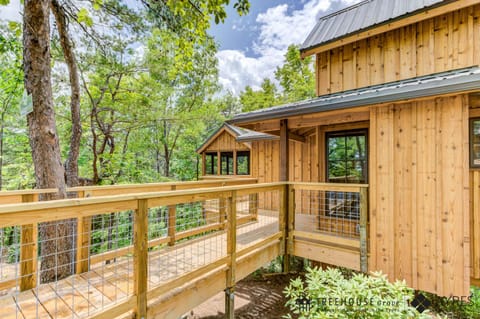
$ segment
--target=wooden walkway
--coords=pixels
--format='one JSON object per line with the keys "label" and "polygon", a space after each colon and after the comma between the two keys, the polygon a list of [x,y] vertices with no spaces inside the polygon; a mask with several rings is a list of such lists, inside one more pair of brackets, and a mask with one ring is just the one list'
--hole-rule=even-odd
{"label": "wooden walkway", "polygon": [[[133,260],[131,256],[118,258],[115,262],[108,264],[103,263],[95,265],[89,272],[78,275],[74,275],[60,281],[40,285],[34,289],[5,296],[0,299],[0,319],[33,319],[88,318],[99,313],[115,304],[122,303],[133,295]],[[148,289],[161,286],[172,280],[204,266],[211,264],[227,256],[226,237],[225,231],[218,232],[181,243],[174,246],[155,250],[149,252],[149,260]],[[277,214],[258,213],[258,221],[242,225],[237,228],[237,250],[251,246],[278,232],[279,227]],[[257,269],[250,269],[251,273]]]}

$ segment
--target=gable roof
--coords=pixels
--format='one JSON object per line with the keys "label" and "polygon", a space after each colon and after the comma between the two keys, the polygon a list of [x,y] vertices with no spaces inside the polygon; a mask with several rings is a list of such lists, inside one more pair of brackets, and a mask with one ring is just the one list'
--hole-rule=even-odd
{"label": "gable roof", "polygon": [[201,153],[219,136],[225,131],[231,135],[235,138],[237,142],[241,143],[253,141],[258,140],[272,140],[279,139],[279,137],[271,134],[253,131],[248,129],[242,128],[226,123],[225,123],[220,127],[208,137],[204,143],[196,150],[197,153]]}
{"label": "gable roof", "polygon": [[471,67],[433,74],[404,80],[331,94],[308,100],[297,102],[237,115],[228,123],[247,123],[265,120],[284,118],[288,117],[350,108],[384,103],[388,103],[411,99],[436,96],[444,94],[480,90],[480,67]]}
{"label": "gable roof", "polygon": [[445,5],[456,1],[448,0],[367,0],[331,14],[321,17],[306,39],[301,47],[301,51],[308,50],[356,33],[384,24],[431,9],[434,7]]}

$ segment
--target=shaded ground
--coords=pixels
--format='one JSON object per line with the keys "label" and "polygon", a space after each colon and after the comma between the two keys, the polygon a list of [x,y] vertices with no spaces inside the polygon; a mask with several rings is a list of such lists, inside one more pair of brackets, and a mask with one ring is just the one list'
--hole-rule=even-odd
{"label": "shaded ground", "polygon": [[[277,319],[289,313],[288,309],[284,307],[286,300],[283,294],[284,289],[289,283],[290,279],[298,277],[295,275],[270,274],[256,277],[250,276],[238,283],[236,288],[235,301],[235,318],[242,319],[255,319],[259,318],[266,319]],[[224,319],[224,293],[219,293],[201,305],[193,309],[187,318],[192,319]]]}

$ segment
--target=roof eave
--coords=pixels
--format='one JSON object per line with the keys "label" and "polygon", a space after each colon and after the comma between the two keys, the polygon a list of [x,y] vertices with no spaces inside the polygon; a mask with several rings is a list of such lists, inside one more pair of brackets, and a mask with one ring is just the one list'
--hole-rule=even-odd
{"label": "roof eave", "polygon": [[[480,90],[480,74],[476,73],[466,77],[455,78],[446,80],[433,81],[419,84],[414,89],[408,85],[402,87],[398,87],[394,93],[380,90],[363,94],[349,96],[330,103],[318,100],[308,101],[308,103],[295,105],[297,107],[288,107],[281,109],[268,111],[263,113],[259,113],[239,115],[230,120],[229,123],[238,124],[243,124],[265,120],[279,119],[308,114],[359,107],[378,104],[423,98],[477,90]],[[442,85],[441,81],[448,81]]]}

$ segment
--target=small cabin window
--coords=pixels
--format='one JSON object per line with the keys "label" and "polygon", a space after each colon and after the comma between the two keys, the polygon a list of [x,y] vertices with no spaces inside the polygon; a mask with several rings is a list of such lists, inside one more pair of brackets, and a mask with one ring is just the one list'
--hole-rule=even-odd
{"label": "small cabin window", "polygon": [[470,120],[470,166],[473,168],[480,168],[480,118],[474,118]]}
{"label": "small cabin window", "polygon": [[367,135],[365,130],[361,131],[347,131],[327,133],[326,140],[327,144],[326,146],[327,174],[328,182],[339,183],[367,183]]}
{"label": "small cabin window", "polygon": [[234,175],[234,161],[233,152],[222,152],[221,155],[221,175]]}
{"label": "small cabin window", "polygon": [[[360,131],[347,131],[327,133],[326,139],[327,181],[333,183],[367,183],[367,133],[364,129]],[[359,194],[346,192],[329,192],[325,194],[326,198],[327,216],[342,219],[359,220],[360,213],[359,206]]]}
{"label": "small cabin window", "polygon": [[217,153],[206,153],[205,156],[205,174],[210,175],[216,175],[217,173]]}
{"label": "small cabin window", "polygon": [[236,174],[239,175],[249,175],[250,173],[250,152],[248,151],[240,151],[242,152],[237,152],[237,170]]}

